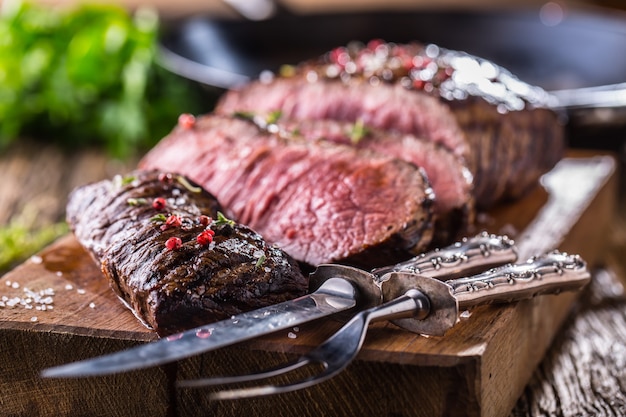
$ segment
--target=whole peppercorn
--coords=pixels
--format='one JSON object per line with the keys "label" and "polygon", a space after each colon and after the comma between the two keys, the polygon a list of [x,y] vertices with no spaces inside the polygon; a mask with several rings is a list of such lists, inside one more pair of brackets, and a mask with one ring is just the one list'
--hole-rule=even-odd
{"label": "whole peppercorn", "polygon": [[152,206],[153,208],[158,211],[162,211],[166,206],[166,202],[164,198],[160,197],[153,199]]}
{"label": "whole peppercorn", "polygon": [[165,245],[168,250],[176,250],[182,247],[182,241],[180,238],[176,237],[171,237],[166,240]]}

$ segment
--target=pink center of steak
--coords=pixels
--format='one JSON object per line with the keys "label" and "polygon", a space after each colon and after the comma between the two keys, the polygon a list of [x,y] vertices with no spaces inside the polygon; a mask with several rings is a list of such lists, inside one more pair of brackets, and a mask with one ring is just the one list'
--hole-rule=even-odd
{"label": "pink center of steak", "polygon": [[278,245],[296,259],[313,265],[341,260],[393,239],[400,243],[397,250],[422,250],[430,241],[430,207],[432,203],[429,185],[414,165],[388,156],[334,144],[314,144],[299,140],[287,140],[261,131],[248,121],[212,116],[198,120],[193,130],[178,129],[151,151],[141,162],[141,168],[167,167],[188,176],[214,194],[236,219],[257,231],[267,240]]}

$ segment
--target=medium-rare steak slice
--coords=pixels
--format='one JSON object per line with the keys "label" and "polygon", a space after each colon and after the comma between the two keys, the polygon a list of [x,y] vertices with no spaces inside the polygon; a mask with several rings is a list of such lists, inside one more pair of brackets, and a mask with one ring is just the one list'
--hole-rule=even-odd
{"label": "medium-rare steak slice", "polygon": [[257,231],[268,241],[276,244],[297,260],[312,265],[338,261],[364,267],[374,267],[394,262],[425,249],[432,239],[432,191],[422,171],[410,163],[384,155],[343,145],[285,138],[260,128],[249,120],[210,115],[198,119],[192,128],[179,126],[146,155],[139,164],[141,168],[171,169],[185,174],[214,194],[233,217]]}
{"label": "medium-rare steak slice", "polygon": [[475,215],[471,174],[462,161],[445,148],[431,141],[421,139],[413,135],[369,128],[360,123],[352,123],[326,119],[314,120],[286,120],[278,117],[276,124],[286,135],[299,136],[313,141],[322,140],[351,146],[360,149],[366,149],[408,161],[423,169],[436,195],[433,208],[435,219],[434,241],[438,244],[446,244],[462,235],[473,222]]}
{"label": "medium-rare steak slice", "polygon": [[71,192],[67,208],[67,219],[79,242],[86,248],[101,267],[116,294],[131,308],[138,318],[162,335],[166,335],[206,323],[228,318],[235,314],[300,296],[306,292],[308,283],[295,261],[279,249],[266,243],[259,234],[222,216],[216,198],[185,178],[175,174],[152,171],[138,171],[126,176],[82,186]]}
{"label": "medium-rare steak slice", "polygon": [[306,62],[282,72],[280,76],[270,80],[260,80],[225,94],[215,110],[223,115],[238,112],[266,112],[281,111],[283,116],[292,119],[334,119],[352,122],[361,120],[367,126],[412,134],[441,144],[466,162],[474,177],[474,195],[479,206],[488,207],[499,200],[519,197],[536,184],[538,178],[561,158],[564,150],[564,133],[557,114],[547,108],[550,97],[545,91],[522,82],[505,70],[488,61],[460,52],[445,50],[433,45],[409,44],[401,45],[372,42],[366,46],[357,43],[331,51],[315,62]]}

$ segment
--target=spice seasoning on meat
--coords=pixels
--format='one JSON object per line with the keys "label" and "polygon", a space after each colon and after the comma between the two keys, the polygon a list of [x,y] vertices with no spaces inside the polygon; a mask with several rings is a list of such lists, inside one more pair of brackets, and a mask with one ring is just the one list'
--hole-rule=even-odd
{"label": "spice seasoning on meat", "polygon": [[180,238],[176,237],[170,237],[165,243],[166,248],[169,250],[176,250],[182,247],[182,241]]}
{"label": "spice seasoning on meat", "polygon": [[160,211],[164,210],[166,206],[166,201],[164,198],[160,197],[156,198],[155,198],[152,203],[152,206],[155,210]]}

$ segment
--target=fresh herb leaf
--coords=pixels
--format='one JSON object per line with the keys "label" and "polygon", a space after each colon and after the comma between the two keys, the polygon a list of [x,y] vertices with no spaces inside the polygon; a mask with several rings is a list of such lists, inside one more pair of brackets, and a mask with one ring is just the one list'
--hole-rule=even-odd
{"label": "fresh herb leaf", "polygon": [[353,125],[349,134],[351,142],[354,144],[358,144],[363,138],[369,134],[369,129],[365,125],[363,119],[358,119]]}
{"label": "fresh herb leaf", "polygon": [[259,257],[255,265],[255,269],[259,269],[263,264],[266,260],[266,256],[265,255],[261,255],[261,257]]}
{"label": "fresh herb leaf", "polygon": [[45,246],[68,231],[67,223],[63,222],[55,223],[34,228],[26,223],[20,218],[16,219],[12,219],[7,225],[0,227],[0,272],[5,271],[39,251]]}
{"label": "fresh herb leaf", "polygon": [[122,6],[92,3],[61,7],[9,0],[3,3],[0,12],[0,149],[25,136],[70,147],[101,145],[113,156],[125,158],[149,148],[172,129],[180,113],[186,112],[196,114],[210,110],[211,105],[195,85],[161,68],[156,62],[158,34],[160,23],[156,11],[141,7],[132,15]]}
{"label": "fresh herb leaf", "polygon": [[234,226],[236,223],[232,220],[225,217],[223,213],[218,211],[217,214],[217,219],[213,221],[216,226],[225,225]]}
{"label": "fresh herb leaf", "polygon": [[269,125],[277,123],[279,119],[280,119],[282,115],[282,111],[278,110],[277,110],[269,113],[266,118],[266,123]]}
{"label": "fresh herb leaf", "polygon": [[160,213],[156,215],[150,218],[151,223],[152,222],[166,222],[168,218],[164,214]]}
{"label": "fresh herb leaf", "polygon": [[182,176],[178,176],[177,179],[178,182],[189,191],[193,193],[200,193],[202,190],[202,188],[198,186],[194,186],[188,181],[186,177]]}

